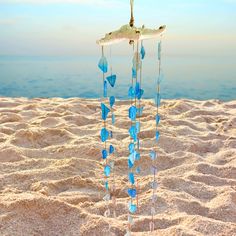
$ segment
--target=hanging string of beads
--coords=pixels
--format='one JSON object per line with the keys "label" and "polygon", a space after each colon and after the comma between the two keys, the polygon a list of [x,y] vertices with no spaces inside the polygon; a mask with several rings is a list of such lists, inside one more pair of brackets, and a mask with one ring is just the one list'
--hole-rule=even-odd
{"label": "hanging string of beads", "polygon": [[[157,159],[157,144],[156,147],[156,151],[154,150],[153,149],[150,153],[150,157],[152,161],[151,172],[151,173],[153,176],[153,180],[151,183],[152,192],[151,203],[151,215],[150,230],[152,233],[155,229],[154,217],[156,213],[155,207],[157,199],[157,195],[156,190],[157,192],[158,184],[156,178],[157,172],[157,168],[155,164],[155,160]],[[160,38],[160,40],[158,43],[158,74],[156,82],[156,97],[155,99],[156,107],[155,124],[156,122],[155,129],[155,139],[157,143],[159,140],[160,134],[158,128],[160,122],[160,118],[159,109],[161,101],[160,86],[162,74],[161,76],[161,46],[162,42]]]}
{"label": "hanging string of beads", "polygon": [[[114,160],[109,160],[109,163],[107,158],[113,155],[114,157],[115,150],[114,146],[111,144],[109,145],[109,149],[107,144],[109,137],[110,139],[113,137],[113,133],[111,129],[110,128],[110,133],[107,128],[108,124],[107,123],[107,119],[110,112],[112,113],[112,123],[113,125],[115,120],[114,117],[114,111],[113,107],[115,103],[115,97],[113,96],[112,95],[109,99],[109,108],[107,104],[108,90],[108,82],[112,88],[113,87],[115,86],[116,79],[116,75],[112,75],[112,67],[111,70],[111,75],[105,78],[105,75],[108,71],[108,65],[106,57],[104,55],[104,48],[102,45],[102,55],[99,61],[98,66],[101,71],[102,71],[103,85],[103,98],[101,104],[101,116],[103,123],[103,128],[101,129],[100,136],[101,140],[104,144],[102,152],[102,156],[103,162],[105,179],[104,181],[105,191],[105,195],[103,199],[105,201],[106,205],[106,209],[104,213],[105,218],[106,217],[110,217],[111,213],[109,206],[109,204],[111,197],[111,190],[114,192],[114,184],[113,182],[112,189],[110,188],[109,183],[109,178],[111,174],[112,171],[113,175],[113,180],[114,178]],[[114,213],[115,211],[115,206],[114,208]],[[110,230],[110,225],[109,227],[109,232]],[[114,203],[114,199],[112,199],[113,201]]]}

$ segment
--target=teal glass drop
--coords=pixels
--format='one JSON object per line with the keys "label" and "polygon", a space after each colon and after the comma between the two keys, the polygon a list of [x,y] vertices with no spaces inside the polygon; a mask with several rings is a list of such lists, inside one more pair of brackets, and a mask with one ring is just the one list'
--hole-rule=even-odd
{"label": "teal glass drop", "polygon": [[108,181],[105,181],[105,189],[108,190],[109,190],[109,188]]}
{"label": "teal glass drop", "polygon": [[107,80],[111,86],[112,87],[114,87],[116,82],[116,75],[111,75],[106,78]]}
{"label": "teal glass drop", "polygon": [[140,160],[140,156],[141,158],[140,153],[136,153],[135,159],[136,161]]}
{"label": "teal glass drop", "polygon": [[136,189],[132,188],[129,188],[128,190],[128,194],[131,198],[135,198],[136,196]]}
{"label": "teal glass drop", "polygon": [[102,115],[102,119],[105,120],[107,119],[108,114],[110,111],[110,109],[103,103],[101,103]]}
{"label": "teal glass drop", "polygon": [[129,158],[128,160],[128,168],[131,169],[134,165],[130,160]]}
{"label": "teal glass drop", "polygon": [[113,145],[110,145],[109,150],[109,151],[110,154],[114,153],[115,149]]}
{"label": "teal glass drop", "polygon": [[145,50],[144,46],[142,44],[140,52],[141,56],[142,61],[143,60],[145,56],[146,53]]}
{"label": "teal glass drop", "polygon": [[109,131],[105,128],[104,127],[101,131],[100,135],[102,143],[103,142],[104,142],[108,139],[109,135]]}
{"label": "teal glass drop", "polygon": [[132,164],[134,164],[136,156],[136,152],[134,151],[133,153],[129,154],[129,157],[128,158]]}
{"label": "teal glass drop", "polygon": [[160,117],[157,113],[156,118],[156,124],[157,126],[160,122]]}
{"label": "teal glass drop", "polygon": [[129,152],[132,153],[135,151],[135,144],[134,143],[130,143],[128,149],[129,147]]}
{"label": "teal glass drop", "polygon": [[115,97],[113,96],[112,95],[109,99],[110,107],[112,108],[115,103]]}
{"label": "teal glass drop", "polygon": [[104,173],[106,177],[109,177],[110,175],[111,169],[109,165],[106,165],[104,168]]}
{"label": "teal glass drop", "polygon": [[129,181],[133,186],[135,182],[134,174],[133,173],[129,173]]}
{"label": "teal glass drop", "polygon": [[129,133],[132,139],[134,139],[135,143],[137,139],[137,133],[136,126],[131,126],[129,130]]}
{"label": "teal glass drop", "polygon": [[158,141],[160,137],[160,135],[159,131],[156,131],[156,141]]}
{"label": "teal glass drop", "polygon": [[108,65],[107,60],[105,56],[102,56],[99,61],[98,66],[103,73],[107,73],[108,69]]}
{"label": "teal glass drop", "polygon": [[104,84],[103,89],[103,97],[107,97],[107,81],[104,81],[104,82],[103,86]]}
{"label": "teal glass drop", "polygon": [[131,204],[130,203],[129,208],[130,213],[134,214],[136,212],[137,208],[136,204]]}
{"label": "teal glass drop", "polygon": [[137,77],[137,73],[135,68],[133,66],[132,71],[132,78],[136,78]]}
{"label": "teal glass drop", "polygon": [[131,106],[129,109],[129,117],[133,122],[136,118],[137,108],[135,106]]}
{"label": "teal glass drop", "polygon": [[129,98],[133,99],[135,96],[135,92],[133,87],[131,85],[128,92],[128,94]]}
{"label": "teal glass drop", "polygon": [[108,155],[107,150],[103,149],[105,150],[102,150],[102,158],[105,159],[106,159]]}

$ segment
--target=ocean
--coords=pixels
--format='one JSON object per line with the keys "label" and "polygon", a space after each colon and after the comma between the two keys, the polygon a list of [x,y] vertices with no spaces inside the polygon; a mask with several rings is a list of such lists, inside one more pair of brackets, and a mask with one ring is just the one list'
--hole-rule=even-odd
{"label": "ocean", "polygon": [[[102,94],[102,75],[97,66],[100,56],[55,57],[23,56],[0,56],[0,96],[15,97],[26,97],[30,98],[39,97],[60,97],[67,98],[71,97],[94,98],[99,98]],[[227,101],[236,99],[236,66],[234,61],[229,57],[207,57],[185,56],[164,56],[162,65],[163,78],[161,84],[161,94],[163,99],[175,99],[182,98],[202,100],[213,99],[217,99]],[[117,56],[112,58],[112,73],[117,75],[117,79],[115,88],[109,88],[109,92],[121,99],[126,99],[127,97],[131,76],[132,58],[127,56]],[[157,78],[157,59],[154,57],[147,57],[143,62],[142,85],[144,91],[144,98],[153,98],[155,93],[155,82]]]}

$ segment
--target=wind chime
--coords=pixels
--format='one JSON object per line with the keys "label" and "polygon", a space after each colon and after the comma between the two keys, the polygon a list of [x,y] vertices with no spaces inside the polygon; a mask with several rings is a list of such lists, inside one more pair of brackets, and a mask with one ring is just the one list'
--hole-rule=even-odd
{"label": "wind chime", "polygon": [[[111,196],[115,189],[114,177],[115,159],[115,148],[112,144],[113,134],[112,130],[115,122],[114,110],[115,98],[112,94],[112,89],[114,88],[116,81],[116,76],[112,71],[112,65],[110,65],[110,73],[108,73],[108,63],[104,53],[104,47],[110,46],[110,58],[111,56],[111,45],[115,44],[122,41],[128,40],[129,44],[133,46],[133,54],[131,80],[128,91],[128,95],[130,100],[130,106],[128,112],[128,116],[130,120],[130,127],[128,131],[130,137],[130,141],[128,145],[128,182],[129,180],[127,192],[129,198],[128,207],[128,220],[126,236],[131,235],[133,220],[133,216],[137,213],[138,207],[138,197],[139,185],[136,176],[140,175],[141,169],[138,163],[142,155],[140,147],[140,140],[139,135],[141,127],[141,119],[144,107],[142,105],[141,99],[144,93],[142,86],[142,61],[144,60],[146,52],[143,44],[143,40],[160,38],[157,44],[158,50],[157,61],[158,59],[158,75],[156,81],[156,93],[155,97],[156,109],[155,121],[156,125],[155,132],[155,139],[158,143],[159,137],[158,125],[160,121],[159,108],[161,100],[160,89],[160,85],[162,73],[161,68],[161,37],[167,26],[162,26],[157,29],[149,29],[144,27],[138,28],[134,26],[133,7],[133,0],[130,0],[131,10],[131,16],[129,24],[122,26],[119,30],[106,34],[105,37],[97,41],[102,50],[102,55],[99,61],[98,66],[102,72],[103,84],[103,97],[101,103],[101,117],[103,121],[103,126],[100,133],[101,141],[103,142],[102,157],[104,164],[104,174],[105,176],[104,185],[106,192],[105,197],[103,198],[106,203],[105,217],[111,217],[112,213],[108,203],[112,200],[113,216],[116,217],[116,200],[115,195]],[[156,180],[157,169],[155,165],[155,161],[157,157],[157,144],[149,153],[151,159],[150,164],[151,174],[153,177],[150,186],[152,190],[152,196],[150,200],[150,210],[151,218],[149,226],[152,233],[155,230],[154,217],[156,213],[155,210],[155,204],[157,200],[156,189],[157,191],[158,184]]]}

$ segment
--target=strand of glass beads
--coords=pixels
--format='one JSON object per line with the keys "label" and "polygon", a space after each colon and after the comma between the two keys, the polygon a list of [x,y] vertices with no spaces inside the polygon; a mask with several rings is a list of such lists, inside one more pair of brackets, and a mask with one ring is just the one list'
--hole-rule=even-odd
{"label": "strand of glass beads", "polygon": [[[157,168],[155,164],[155,160],[157,159],[157,152],[154,150],[153,149],[150,153],[150,157],[152,161],[151,172],[151,173],[153,176],[153,180],[151,183],[152,192],[151,203],[151,215],[150,230],[152,233],[155,229],[154,217],[156,213],[155,206],[156,200],[157,202],[157,197],[156,193],[158,186],[157,179],[156,181]],[[158,43],[158,75],[156,85],[156,110],[155,123],[156,121],[155,135],[155,139],[157,143],[159,140],[160,134],[158,130],[158,126],[160,122],[159,107],[160,107],[161,97],[160,92],[161,72],[161,39]]]}
{"label": "strand of glass beads", "polygon": [[[108,163],[108,161],[107,140],[109,139],[110,134],[107,128],[107,118],[110,111],[108,107],[105,103],[105,102],[107,98],[107,82],[105,79],[105,74],[107,73],[108,69],[108,65],[106,57],[104,55],[104,49],[102,45],[102,56],[99,61],[98,66],[102,72],[103,82],[103,98],[101,104],[101,117],[103,121],[103,128],[101,129],[100,136],[101,140],[104,144],[104,146],[102,152],[102,158],[104,162],[104,171],[105,179],[104,183],[105,187],[105,195],[103,199],[105,201],[106,205],[106,209],[104,213],[105,218],[110,216],[110,214],[109,204],[110,198],[109,177],[111,172],[111,167]],[[110,225],[109,227],[109,232],[110,230]]]}

